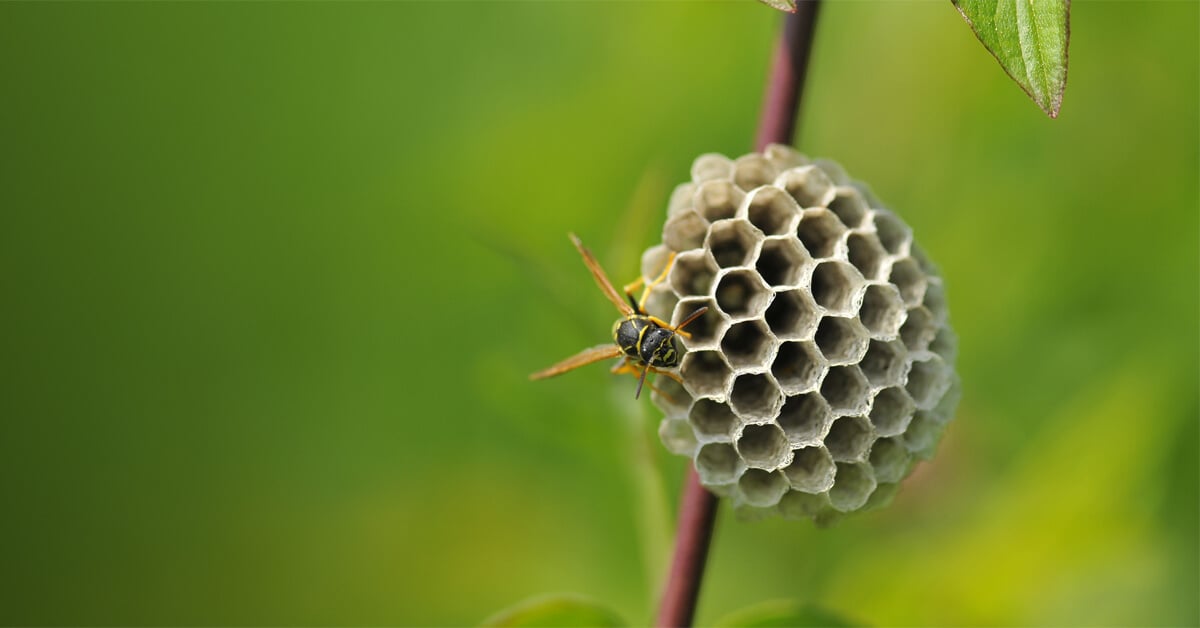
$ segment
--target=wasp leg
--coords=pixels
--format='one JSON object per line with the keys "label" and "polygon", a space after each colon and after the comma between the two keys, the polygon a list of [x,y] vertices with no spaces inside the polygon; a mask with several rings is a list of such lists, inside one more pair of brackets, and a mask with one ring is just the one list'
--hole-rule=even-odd
{"label": "wasp leg", "polygon": [[[672,251],[669,255],[667,263],[657,278],[648,283],[641,277],[624,287],[625,294],[639,314],[646,315],[645,305],[652,289],[664,281],[673,265],[675,260],[676,252]],[[637,289],[644,285],[641,297],[635,301],[633,294]],[[668,324],[663,327],[670,327]]]}
{"label": "wasp leg", "polygon": [[[634,363],[631,360],[627,359],[614,365],[610,372],[617,374],[629,374],[640,380],[644,380],[646,372],[652,372],[658,375],[665,375],[682,385],[683,383],[679,375],[671,371],[664,370],[653,367],[644,367]],[[658,393],[667,399],[668,401],[675,402],[675,400],[670,394],[651,383],[650,386],[653,391]]]}

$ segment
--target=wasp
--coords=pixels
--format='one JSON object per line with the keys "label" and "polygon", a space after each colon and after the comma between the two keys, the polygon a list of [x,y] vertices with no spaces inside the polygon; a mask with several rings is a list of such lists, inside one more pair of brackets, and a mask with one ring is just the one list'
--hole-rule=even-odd
{"label": "wasp", "polygon": [[634,291],[644,283],[644,278],[626,286],[624,290],[628,303],[620,297],[596,259],[575,234],[571,232],[570,238],[602,292],[617,308],[623,317],[614,323],[612,331],[613,343],[589,348],[550,367],[532,374],[529,379],[537,380],[555,376],[597,361],[619,357],[624,358],[612,370],[613,374],[630,373],[639,379],[634,398],[639,397],[648,372],[662,373],[681,383],[678,374],[665,370],[677,367],[681,357],[676,341],[676,335],[691,339],[690,334],[682,329],[707,312],[707,306],[699,308],[679,324],[674,326],[646,312],[645,303],[652,289],[665,279],[674,261],[673,251],[664,269],[656,279],[645,285],[640,299],[634,299]]}

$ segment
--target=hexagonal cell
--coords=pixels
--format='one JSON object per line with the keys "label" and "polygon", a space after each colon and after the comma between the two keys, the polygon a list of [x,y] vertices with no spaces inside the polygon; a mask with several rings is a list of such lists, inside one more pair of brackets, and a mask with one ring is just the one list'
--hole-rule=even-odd
{"label": "hexagonal cell", "polygon": [[938,402],[949,387],[950,381],[948,370],[942,360],[935,354],[925,354],[928,359],[913,362],[909,372],[905,388],[918,408],[932,408]]}
{"label": "hexagonal cell", "polygon": [[784,238],[769,238],[764,242],[756,264],[756,268],[764,280],[771,286],[792,286],[798,284],[811,263],[811,259],[795,238],[790,236]]}
{"label": "hexagonal cell", "polygon": [[756,271],[750,270],[737,270],[726,274],[719,279],[715,294],[717,304],[721,311],[734,318],[750,318],[760,316],[770,300],[771,294]]}
{"label": "hexagonal cell", "polygon": [[782,471],[794,489],[808,493],[820,493],[828,490],[833,486],[836,467],[833,458],[825,448],[820,446],[800,448],[794,452],[792,462]]}
{"label": "hexagonal cell", "polygon": [[871,385],[877,387],[902,384],[908,368],[907,358],[907,352],[903,345],[896,341],[887,342],[878,340],[871,340],[866,353],[860,363],[862,371]]}
{"label": "hexagonal cell", "polygon": [[870,452],[869,461],[874,470],[875,479],[881,483],[896,483],[903,479],[909,468],[911,461],[911,456],[902,442],[895,438],[881,438],[873,444]]}
{"label": "hexagonal cell", "polygon": [[775,166],[765,156],[755,153],[740,156],[734,163],[733,181],[743,190],[751,190],[771,183],[778,174]]}
{"label": "hexagonal cell", "polygon": [[646,249],[643,253],[641,259],[641,273],[643,277],[654,278],[658,276],[666,266],[671,257],[672,251],[663,244],[659,244]]}
{"label": "hexagonal cell", "polygon": [[738,375],[735,380],[730,395],[730,402],[735,412],[744,419],[748,421],[757,421],[772,420],[776,415],[782,403],[782,394],[776,384],[768,375],[752,373]]}
{"label": "hexagonal cell", "polygon": [[692,351],[684,356],[680,368],[680,373],[686,387],[693,397],[707,397],[724,398],[728,393],[733,373],[718,351]]}
{"label": "hexagonal cell", "polygon": [[951,364],[955,361],[957,352],[957,337],[951,328],[947,326],[940,329],[934,339],[929,346],[929,350],[941,356],[947,364]]}
{"label": "hexagonal cell", "polygon": [[759,320],[753,320],[733,324],[726,332],[721,342],[721,348],[731,366],[737,369],[764,365],[769,363],[775,344],[774,340]]}
{"label": "hexagonal cell", "polygon": [[911,232],[901,220],[889,211],[880,209],[873,212],[873,221],[881,243],[888,252],[893,255],[902,255],[907,254],[911,240]]}
{"label": "hexagonal cell", "polygon": [[808,341],[788,341],[781,344],[770,369],[785,394],[796,394],[814,389],[820,380],[825,368],[824,361],[812,343]]}
{"label": "hexagonal cell", "polygon": [[824,440],[825,444],[834,460],[841,461],[856,461],[863,460],[869,450],[874,437],[871,425],[867,418],[862,416],[848,416],[835,420]]}
{"label": "hexagonal cell", "polygon": [[899,292],[895,286],[888,284],[873,284],[867,286],[859,313],[859,318],[873,337],[884,339],[892,339],[896,337],[907,316]]}
{"label": "hexagonal cell", "polygon": [[695,458],[695,469],[703,484],[708,485],[725,484],[732,483],[744,469],[743,463],[732,445],[724,443],[709,443],[698,447]]}
{"label": "hexagonal cell", "polygon": [[847,241],[849,260],[861,273],[866,278],[872,280],[879,279],[887,253],[875,234],[855,232],[849,235]]}
{"label": "hexagonal cell", "polygon": [[736,447],[749,467],[763,469],[772,470],[782,467],[790,462],[792,455],[788,439],[781,428],[774,424],[768,424],[745,425],[736,443]]}
{"label": "hexagonal cell", "polygon": [[723,179],[728,180],[732,179],[734,166],[733,161],[723,155],[715,153],[709,153],[698,156],[694,161],[691,170],[691,179],[697,183],[710,180]]}
{"label": "hexagonal cell", "polygon": [[902,387],[890,387],[879,391],[874,398],[869,416],[871,422],[879,436],[897,436],[906,430],[915,410],[915,404]]}
{"label": "hexagonal cell", "polygon": [[711,222],[732,218],[745,197],[745,193],[732,182],[725,180],[706,181],[699,185],[694,197],[694,205],[697,213]]}
{"label": "hexagonal cell", "polygon": [[932,277],[927,277],[926,289],[922,303],[933,315],[936,322],[940,324],[946,320],[948,312],[944,284],[940,278]]}
{"label": "hexagonal cell", "polygon": [[645,310],[648,314],[659,317],[664,320],[669,320],[677,306],[679,299],[671,288],[664,284],[659,284],[652,289],[646,296],[644,303]]}
{"label": "hexagonal cell", "polygon": [[836,254],[838,244],[845,233],[846,229],[835,215],[827,209],[819,208],[805,210],[797,227],[797,236],[812,258],[826,258],[831,257]]}
{"label": "hexagonal cell", "polygon": [[671,193],[668,203],[668,216],[672,216],[685,210],[692,208],[693,198],[697,185],[689,182],[677,185]]}
{"label": "hexagonal cell", "polygon": [[749,265],[756,255],[758,243],[762,236],[749,222],[739,219],[720,220],[712,224],[707,240],[707,247],[711,252],[718,266],[725,268]]}
{"label": "hexagonal cell", "polygon": [[922,248],[918,246],[915,242],[911,242],[909,246],[909,255],[915,259],[925,274],[931,276],[942,276],[936,265],[929,258]]}
{"label": "hexagonal cell", "polygon": [[829,493],[830,502],[834,509],[843,512],[855,511],[864,505],[876,487],[876,482],[871,467],[864,463],[837,463],[837,468],[834,484]]}
{"label": "hexagonal cell", "polygon": [[665,418],[659,424],[659,431],[660,439],[668,450],[675,454],[691,457],[695,452],[698,445],[692,426],[685,419],[671,418]]}
{"label": "hexagonal cell", "polygon": [[908,307],[913,307],[919,305],[923,298],[927,282],[924,274],[915,260],[910,257],[907,257],[894,262],[891,268],[889,279],[899,290],[902,298]]}
{"label": "hexagonal cell", "polygon": [[836,185],[843,186],[847,186],[852,183],[851,179],[843,167],[838,163],[832,160],[825,158],[819,158],[814,160],[814,164],[821,168],[826,174]]}
{"label": "hexagonal cell", "polygon": [[937,329],[933,314],[924,307],[915,307],[907,312],[905,321],[899,331],[900,338],[912,353],[926,350],[937,334]]}
{"label": "hexagonal cell", "polygon": [[802,395],[787,397],[777,420],[778,425],[783,429],[790,442],[796,444],[810,444],[819,443],[827,434],[832,418],[832,414],[826,401],[818,393],[808,393]]}
{"label": "hexagonal cell", "polygon": [[823,170],[811,165],[794,168],[779,175],[774,183],[784,189],[792,196],[801,207],[824,207],[834,195],[834,184]]}
{"label": "hexagonal cell", "polygon": [[686,320],[702,307],[708,308],[705,314],[689,323],[684,329],[692,338],[684,338],[684,344],[692,351],[703,348],[715,348],[728,326],[727,318],[717,309],[714,300],[703,298],[686,298],[681,300],[676,304],[673,315],[670,319],[673,325],[677,325]]}
{"label": "hexagonal cell", "polygon": [[760,469],[749,469],[741,477],[738,482],[739,489],[746,503],[758,507],[768,507],[776,505],[781,497],[787,492],[789,485],[786,479],[781,473],[765,471]]}
{"label": "hexagonal cell", "polygon": [[777,293],[765,314],[765,319],[771,331],[778,339],[806,339],[812,337],[819,319],[819,314],[816,307],[804,290],[790,290]]}
{"label": "hexagonal cell", "polygon": [[813,272],[811,283],[812,295],[816,302],[831,312],[845,316],[853,316],[860,307],[865,282],[856,269],[850,265],[840,261],[826,261],[817,265]]}
{"label": "hexagonal cell", "polygon": [[710,224],[693,210],[683,210],[669,217],[663,228],[663,243],[672,250],[685,251],[702,247]]}
{"label": "hexagonal cell", "polygon": [[851,318],[826,316],[822,318],[815,333],[814,339],[817,346],[827,361],[832,365],[857,363],[867,350],[869,339],[867,331],[857,319]]}
{"label": "hexagonal cell", "polygon": [[795,227],[795,223],[798,218],[800,210],[794,199],[781,189],[773,186],[757,188],[749,195],[746,210],[746,218],[766,235],[791,235]]}
{"label": "hexagonal cell", "polygon": [[656,405],[669,415],[674,414],[685,414],[688,410],[692,403],[692,398],[680,383],[668,377],[657,377],[651,390],[652,399]]}
{"label": "hexagonal cell", "polygon": [[807,165],[811,163],[805,156],[789,146],[782,144],[769,144],[763,151],[763,155],[781,171]]}
{"label": "hexagonal cell", "polygon": [[778,506],[780,514],[786,519],[794,520],[810,518],[815,518],[830,508],[828,497],[827,493],[813,494],[792,490],[781,497]]}
{"label": "hexagonal cell", "polygon": [[863,510],[869,510],[881,508],[887,506],[893,499],[898,492],[900,485],[897,483],[889,483],[879,482],[869,498],[867,504],[864,505]]}
{"label": "hexagonal cell", "polygon": [[856,228],[861,225],[868,209],[864,200],[856,189],[847,186],[837,188],[835,197],[828,203],[828,207],[848,228]]}
{"label": "hexagonal cell", "polygon": [[697,400],[688,413],[688,420],[695,431],[696,436],[703,440],[713,439],[726,440],[730,438],[739,421],[727,404],[709,398],[702,398]]}
{"label": "hexagonal cell", "polygon": [[920,459],[929,460],[933,455],[937,444],[946,428],[947,424],[939,421],[934,417],[932,412],[925,410],[917,410],[909,427],[902,438],[907,450],[911,452]]}
{"label": "hexagonal cell", "polygon": [[[692,250],[677,255],[668,276],[668,282],[675,291],[684,296],[708,296],[711,292],[713,281],[717,271],[717,265],[708,252],[704,250]],[[657,275],[644,274],[645,277],[656,277]]]}
{"label": "hexagonal cell", "polygon": [[837,414],[853,414],[865,411],[869,397],[869,388],[865,377],[857,366],[839,366],[830,368],[822,383],[821,394]]}

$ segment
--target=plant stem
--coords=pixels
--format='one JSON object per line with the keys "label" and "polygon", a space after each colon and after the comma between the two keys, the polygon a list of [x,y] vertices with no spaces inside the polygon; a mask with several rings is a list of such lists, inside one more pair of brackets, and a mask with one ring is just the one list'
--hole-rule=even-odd
{"label": "plant stem", "polygon": [[[682,495],[674,554],[655,625],[667,628],[691,626],[693,620],[705,564],[712,536],[718,499],[700,484],[694,469],[689,469]],[[755,151],[761,151],[770,143],[790,144],[794,134],[800,99],[810,54],[819,0],[797,0],[797,12],[788,15],[772,63],[755,142]]]}

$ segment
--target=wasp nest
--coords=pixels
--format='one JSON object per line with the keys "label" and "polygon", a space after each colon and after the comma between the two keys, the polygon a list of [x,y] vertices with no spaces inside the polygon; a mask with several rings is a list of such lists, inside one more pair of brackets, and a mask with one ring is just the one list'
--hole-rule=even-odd
{"label": "wasp nest", "polygon": [[666,279],[651,292],[646,309],[677,324],[703,305],[710,309],[688,327],[687,352],[679,368],[684,386],[660,377],[652,399],[665,414],[659,433],[669,450],[692,458],[701,483],[749,514],[776,511],[788,518],[811,517],[823,523],[843,514],[886,503],[917,460],[929,458],[957,403],[956,339],[949,325],[943,283],[936,269],[912,241],[911,230],[833,162],[811,161],[787,147],[772,145],[762,154],[749,154],[734,160],[711,154],[696,159],[691,182],[680,185],[671,197],[662,243],[645,252],[641,270],[648,281],[660,275],[672,252],[677,253]]}

